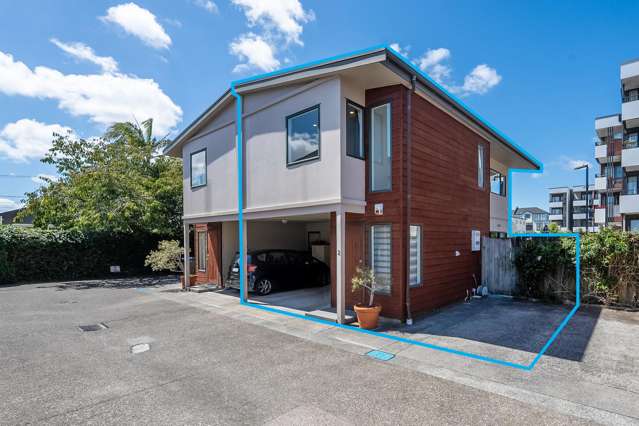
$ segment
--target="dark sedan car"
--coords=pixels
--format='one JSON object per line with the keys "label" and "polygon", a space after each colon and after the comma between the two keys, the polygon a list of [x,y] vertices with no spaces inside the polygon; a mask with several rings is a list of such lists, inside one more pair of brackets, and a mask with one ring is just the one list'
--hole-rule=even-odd
{"label": "dark sedan car", "polygon": [[[248,285],[248,291],[263,295],[268,294],[275,290],[285,290],[316,286],[322,286],[330,283],[330,271],[329,266],[305,252],[289,250],[256,250],[247,253]],[[235,258],[229,269],[225,286],[238,289],[240,285],[239,276],[239,256],[236,252]]]}

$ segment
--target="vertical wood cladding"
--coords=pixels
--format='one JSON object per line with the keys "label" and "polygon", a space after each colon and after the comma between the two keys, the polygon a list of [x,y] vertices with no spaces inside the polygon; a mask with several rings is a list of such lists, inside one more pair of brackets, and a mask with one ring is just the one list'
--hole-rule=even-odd
{"label": "vertical wood cladding", "polygon": [[[408,225],[422,225],[422,285],[411,289],[411,308],[414,315],[462,299],[473,285],[473,274],[480,280],[481,252],[471,252],[471,230],[480,230],[483,236],[489,232],[489,169],[490,147],[488,142],[454,119],[416,94],[411,94],[402,86],[391,86],[366,91],[366,109],[388,102],[391,103],[392,125],[392,190],[387,192],[370,192],[368,134],[370,123],[368,113],[365,132],[367,144],[366,191],[366,214],[347,216],[347,222],[360,221],[363,227],[365,256],[369,263],[370,226],[376,224],[390,224],[392,228],[392,284],[391,295],[377,297],[383,308],[382,315],[402,319],[406,317],[405,292],[407,277]],[[478,144],[483,144],[485,152],[484,188],[478,188]],[[410,155],[407,151],[407,96],[412,96],[412,146]],[[409,160],[411,164],[411,208],[407,212],[407,173]],[[350,277],[347,276],[347,306],[357,301],[360,295],[350,294]],[[383,202],[384,208],[383,215],[374,215],[374,205]],[[347,265],[347,273],[355,269]]]}
{"label": "vertical wood cladding", "polygon": [[[406,172],[405,160],[406,138],[406,89],[402,86],[389,86],[366,91],[366,106],[368,111],[365,129],[366,151],[366,208],[363,220],[365,257],[370,265],[370,226],[376,224],[391,224],[391,295],[380,295],[375,300],[382,305],[382,315],[394,318],[404,318],[406,267],[406,240],[403,236],[407,233],[404,213]],[[391,103],[391,136],[392,146],[391,150],[392,162],[391,171],[392,187],[391,191],[383,192],[370,192],[370,142],[369,138],[370,124],[370,108],[387,102]],[[383,215],[374,215],[374,205],[383,202]],[[350,295],[353,299],[357,300],[359,295]]]}
{"label": "vertical wood cladding", "polygon": [[[471,252],[471,230],[480,230],[483,236],[489,232],[490,210],[489,177],[490,143],[418,95],[413,94],[412,154],[409,159],[412,164],[412,205],[409,214],[411,224],[418,224],[423,226],[422,259],[423,264],[422,285],[411,290],[411,307],[414,312],[429,310],[464,298],[466,289],[474,286],[473,273],[480,282],[481,252]],[[478,161],[477,152],[480,143],[485,149],[484,188],[478,188]],[[460,256],[455,256],[455,251],[459,251]]]}

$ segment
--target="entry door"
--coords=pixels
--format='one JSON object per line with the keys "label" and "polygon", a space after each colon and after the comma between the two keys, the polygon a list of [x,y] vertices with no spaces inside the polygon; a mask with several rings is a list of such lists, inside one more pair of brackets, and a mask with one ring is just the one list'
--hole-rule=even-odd
{"label": "entry door", "polygon": [[208,223],[208,262],[207,267],[208,277],[208,282],[218,285],[222,285],[223,281],[221,267],[221,252],[222,230],[221,223]]}
{"label": "entry door", "polygon": [[345,253],[346,257],[345,262],[345,276],[346,280],[345,284],[346,288],[346,300],[348,305],[355,303],[355,300],[351,300],[350,295],[354,296],[359,302],[359,293],[355,294],[352,294],[351,289],[351,281],[356,271],[357,266],[361,263],[363,264],[365,252],[364,241],[365,236],[364,231],[364,225],[362,221],[357,220],[355,221],[351,220],[351,222],[347,216],[346,225],[346,232]]}

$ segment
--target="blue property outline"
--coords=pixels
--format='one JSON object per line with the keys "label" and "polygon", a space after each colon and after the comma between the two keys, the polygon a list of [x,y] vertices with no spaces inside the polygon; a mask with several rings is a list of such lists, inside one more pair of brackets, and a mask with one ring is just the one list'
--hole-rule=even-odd
{"label": "blue property outline", "polygon": [[[509,169],[507,186],[508,222],[507,237],[531,237],[535,238],[556,237],[574,237],[576,241],[576,298],[575,306],[564,319],[532,361],[528,364],[521,364],[436,345],[385,333],[368,330],[317,318],[310,317],[276,308],[252,303],[245,299],[246,274],[240,273],[240,304],[246,306],[291,317],[298,318],[330,326],[379,337],[394,341],[405,343],[499,365],[526,371],[532,371],[533,369],[580,307],[580,235],[576,233],[558,233],[554,234],[546,233],[526,233],[516,234],[512,233],[512,178],[513,172],[522,173],[543,173],[543,164],[480,116],[459,99],[415,66],[405,57],[387,45],[379,45],[368,48],[315,61],[231,82],[231,93],[236,99],[236,135],[238,178],[238,215],[239,253],[245,253],[244,227],[243,158],[243,110],[242,97],[236,90],[237,85],[287,73],[300,69],[362,54],[370,53],[377,50],[386,49],[395,55],[416,73],[433,85],[491,130],[526,156],[533,163],[538,166],[539,170],[521,169]],[[245,257],[240,255],[239,262],[240,271],[246,271]]]}

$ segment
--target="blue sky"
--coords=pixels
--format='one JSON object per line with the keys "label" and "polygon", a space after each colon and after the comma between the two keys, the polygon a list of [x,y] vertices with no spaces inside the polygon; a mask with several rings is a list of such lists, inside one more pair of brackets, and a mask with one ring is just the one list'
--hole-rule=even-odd
{"label": "blue sky", "polygon": [[47,148],[50,132],[69,129],[83,137],[99,136],[111,120],[155,117],[157,132],[175,136],[226,89],[230,80],[378,44],[397,43],[408,56],[458,94],[465,102],[545,164],[546,171],[542,177],[518,176],[513,183],[514,206],[547,206],[547,187],[583,183],[584,175],[569,169],[574,162],[587,161],[593,164],[593,117],[620,111],[619,63],[639,56],[634,18],[639,15],[639,2],[550,2],[407,1],[390,8],[387,1],[361,1],[251,0],[97,1],[28,1],[0,3],[0,16],[4,17],[0,32],[0,176],[0,211],[12,208],[20,195],[37,187],[37,174],[51,175],[54,171],[37,160]]}

